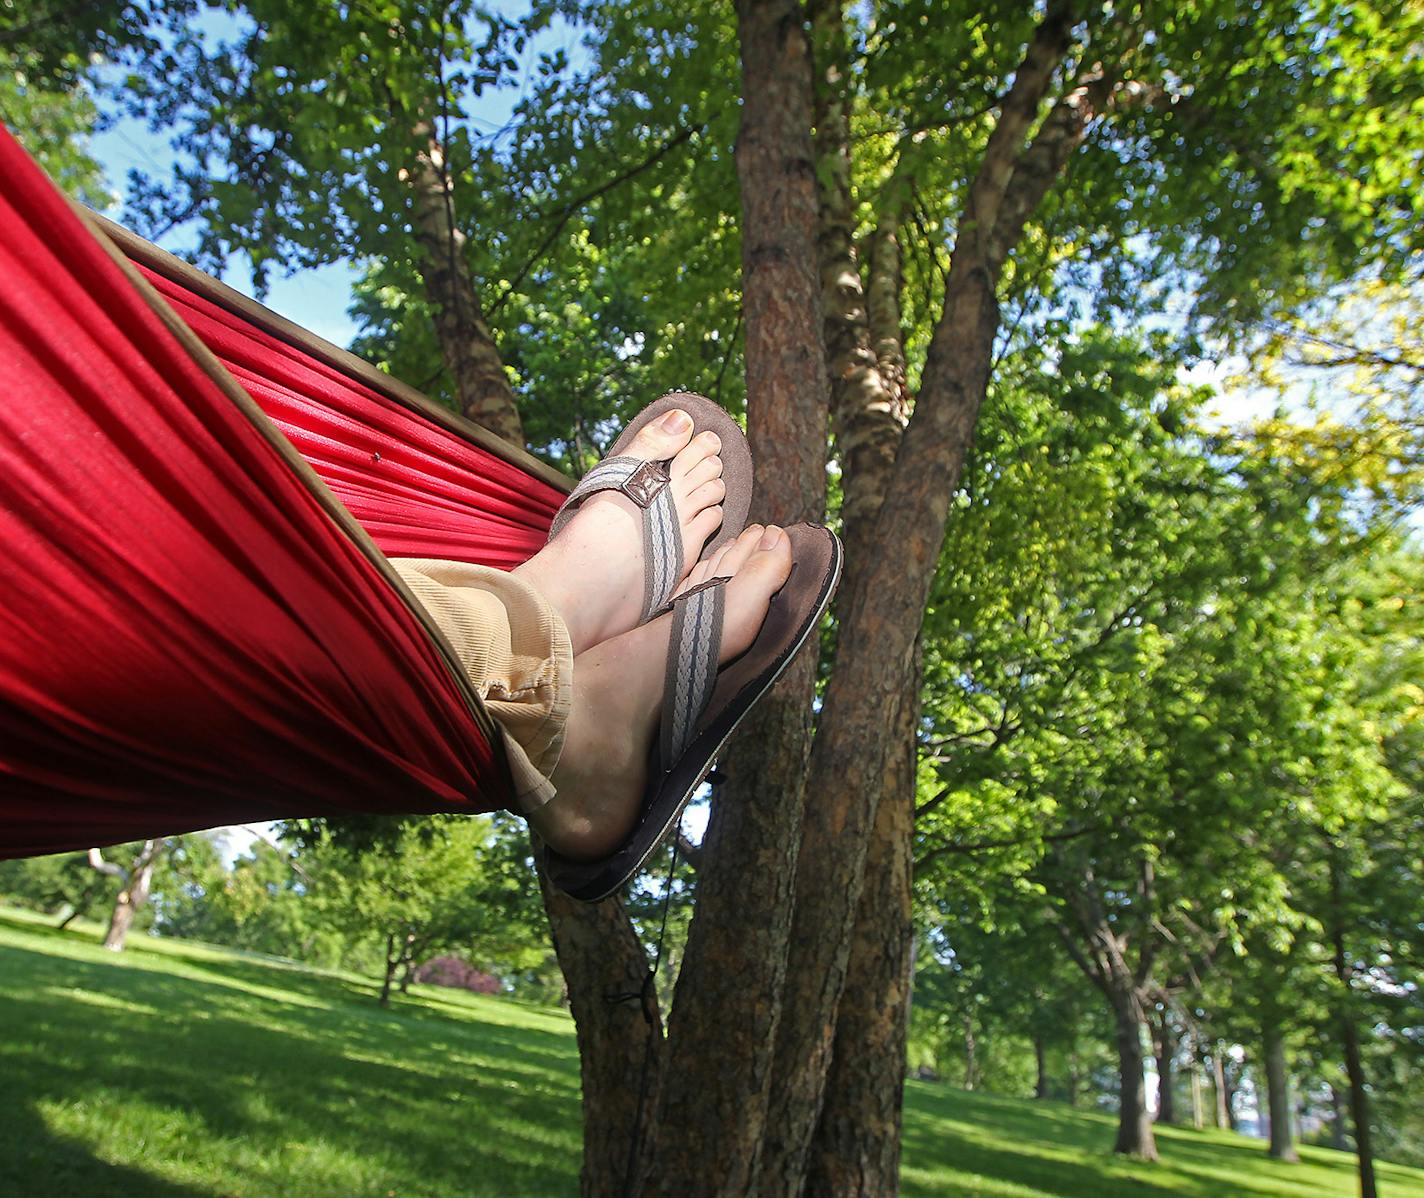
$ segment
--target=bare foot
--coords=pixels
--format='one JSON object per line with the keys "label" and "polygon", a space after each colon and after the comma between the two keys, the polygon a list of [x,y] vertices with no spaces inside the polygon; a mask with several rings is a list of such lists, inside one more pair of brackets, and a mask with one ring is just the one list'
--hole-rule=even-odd
{"label": "bare foot", "polygon": [[[642,512],[629,498],[613,490],[590,496],[548,546],[511,573],[533,585],[557,610],[568,628],[575,654],[635,627],[644,605],[644,557]],[[642,429],[624,452],[627,456],[653,461],[672,459],[667,471],[684,547],[684,572],[696,564],[705,544],[721,525],[724,492],[720,438],[710,430],[691,438],[692,419],[678,408]]]}
{"label": "bare foot", "polygon": [[[578,860],[607,856],[626,840],[641,810],[651,749],[659,727],[672,616],[668,615],[600,644],[575,659],[572,703],[562,756],[552,776],[558,795],[529,819],[541,838],[559,853]],[[750,525],[736,541],[696,567],[686,586],[717,576],[728,576],[719,664],[727,663],[750,648],[766,616],[772,598],[788,578],[792,564],[790,541],[778,527]]]}

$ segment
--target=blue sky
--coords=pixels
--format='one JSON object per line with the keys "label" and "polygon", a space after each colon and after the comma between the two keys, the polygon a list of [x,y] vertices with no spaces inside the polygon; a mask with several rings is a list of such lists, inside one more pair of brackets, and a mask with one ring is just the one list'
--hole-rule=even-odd
{"label": "blue sky", "polygon": [[[264,303],[275,311],[336,344],[346,347],[358,330],[347,312],[353,286],[361,273],[353,262],[341,262],[288,277],[272,276]],[[122,223],[122,191],[130,169],[141,169],[160,179],[170,172],[177,157],[164,134],[154,134],[139,119],[123,118],[93,139],[93,154],[104,167],[116,200],[106,215]],[[541,55],[561,48],[572,63],[587,61],[573,28],[557,21],[551,27],[528,41],[509,86],[484,90],[466,111],[475,125],[495,130],[505,125],[524,93],[524,85]],[[239,26],[231,14],[206,9],[194,24],[213,45],[233,35]],[[225,282],[243,292],[252,295],[251,274],[241,257],[230,257],[222,276]],[[192,240],[191,228],[179,228],[159,243],[174,251]],[[491,6],[495,12],[516,18],[527,11],[528,3],[497,3]]]}

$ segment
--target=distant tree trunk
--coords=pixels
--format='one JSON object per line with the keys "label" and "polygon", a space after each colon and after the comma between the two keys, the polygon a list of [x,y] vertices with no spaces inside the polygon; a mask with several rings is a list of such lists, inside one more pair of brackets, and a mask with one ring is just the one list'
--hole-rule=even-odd
{"label": "distant tree trunk", "polygon": [[1155,1140],[1146,1104],[1145,1059],[1143,1040],[1145,1017],[1141,995],[1131,988],[1122,986],[1112,997],[1115,1022],[1115,1041],[1119,1058],[1120,1104],[1118,1129],[1113,1152],[1151,1160],[1157,1160]]}
{"label": "distant tree trunk", "polygon": [[1368,1096],[1357,1029],[1351,1019],[1341,1021],[1341,1036],[1345,1052],[1345,1064],[1350,1083],[1350,1105],[1360,1181],[1361,1198],[1376,1198],[1377,1192],[1374,1167]]}
{"label": "distant tree trunk", "polygon": [[159,859],[169,843],[165,840],[147,840],[142,846],[130,864],[126,867],[105,860],[98,848],[89,849],[89,863],[99,872],[120,878],[121,888],[116,898],[103,944],[104,948],[116,952],[124,950],[127,937],[138,912],[148,901],[153,874]]}
{"label": "distant tree trunk", "polygon": [[1231,1095],[1228,1090],[1226,1074],[1222,1058],[1222,1046],[1219,1040],[1214,1046],[1211,1055],[1214,1102],[1213,1125],[1219,1129],[1234,1128],[1234,1114],[1232,1110]]}
{"label": "distant tree trunk", "polygon": [[1334,973],[1342,989],[1338,1001],[1338,1023],[1349,1082],[1349,1095],[1360,1184],[1361,1198],[1377,1198],[1368,1098],[1358,1032],[1351,1006],[1354,967],[1346,950],[1342,872],[1333,842],[1329,857]]}
{"label": "distant tree trunk", "polygon": [[384,974],[382,986],[378,1001],[381,1007],[388,1008],[390,1004],[390,999],[394,976],[398,968],[399,962],[399,953],[397,949],[395,933],[387,933],[386,941]]}
{"label": "distant tree trunk", "polygon": [[1340,1151],[1348,1151],[1350,1147],[1346,1124],[1346,1102],[1337,1086],[1330,1082],[1328,1086],[1331,1113],[1330,1126],[1330,1147]]}
{"label": "distant tree trunk", "polygon": [[1279,1024],[1269,1020],[1263,1030],[1264,1057],[1266,1066],[1269,1132],[1269,1155],[1275,1159],[1295,1163],[1299,1158],[1293,1140],[1291,1121],[1291,1107],[1289,1077],[1283,1036]]}
{"label": "distant tree trunk", "polygon": [[1245,1061],[1233,1068],[1229,1058],[1224,1055],[1222,1061],[1224,1092],[1224,1110],[1227,1129],[1240,1132],[1240,1122],[1235,1101],[1245,1075]]}
{"label": "distant tree trunk", "polygon": [[1202,1130],[1204,1126],[1204,1112],[1201,1079],[1201,1069],[1199,1060],[1193,1057],[1190,1068],[1190,1078],[1193,1126],[1195,1130]]}
{"label": "distant tree trunk", "polygon": [[430,122],[420,122],[414,131],[423,144],[408,175],[413,197],[413,231],[422,255],[422,278],[434,311],[435,326],[442,357],[454,383],[463,414],[518,446],[523,444],[522,426],[515,404],[513,391],[483,311],[466,254],[467,238],[456,221],[452,177],[446,165],[446,148],[439,143]]}
{"label": "distant tree trunk", "polygon": [[1069,1055],[1066,1082],[1066,1101],[1070,1107],[1076,1107],[1078,1103],[1081,1081],[1078,1056],[1074,1048]]}
{"label": "distant tree trunk", "polygon": [[1036,1079],[1034,1097],[1038,1100],[1046,1100],[1049,1095],[1049,1082],[1047,1068],[1047,1057],[1045,1040],[1041,1033],[1035,1032],[1032,1038],[1035,1062]]}
{"label": "distant tree trunk", "polygon": [[1177,1048],[1177,1042],[1168,1010],[1164,1005],[1159,1017],[1153,1023],[1154,1054],[1158,1073],[1158,1097],[1156,1122],[1170,1124],[1176,1121],[1174,1086],[1175,1082],[1173,1063]]}

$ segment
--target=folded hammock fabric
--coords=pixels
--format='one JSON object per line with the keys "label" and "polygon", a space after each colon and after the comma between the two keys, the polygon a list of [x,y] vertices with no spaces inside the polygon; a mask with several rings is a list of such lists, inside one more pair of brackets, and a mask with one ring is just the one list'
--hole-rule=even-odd
{"label": "folded hammock fabric", "polygon": [[0,857],[55,852],[245,821],[363,812],[483,812],[506,805],[509,782],[498,735],[440,635],[383,555],[439,556],[509,568],[537,550],[568,487],[556,472],[442,410],[133,237],[109,232],[70,205],[4,128],[0,127],[0,672]]}

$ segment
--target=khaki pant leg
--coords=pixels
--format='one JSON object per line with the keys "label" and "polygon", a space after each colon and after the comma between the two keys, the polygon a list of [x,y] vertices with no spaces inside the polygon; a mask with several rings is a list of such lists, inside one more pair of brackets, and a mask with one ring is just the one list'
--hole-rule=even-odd
{"label": "khaki pant leg", "polygon": [[531,586],[495,568],[431,559],[392,559],[391,563],[445,634],[472,684],[503,733],[520,811],[526,814],[546,803],[556,793],[548,779],[560,757],[571,699],[573,654],[567,629],[558,614]]}

